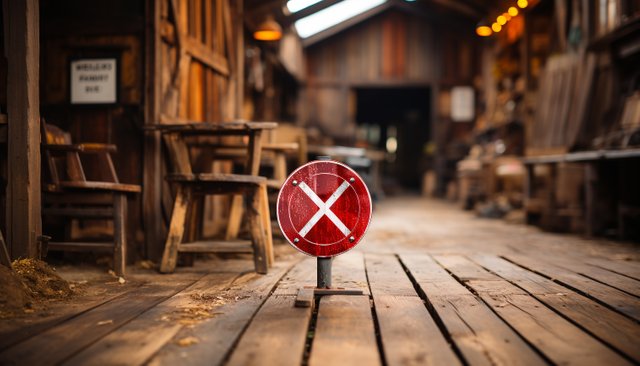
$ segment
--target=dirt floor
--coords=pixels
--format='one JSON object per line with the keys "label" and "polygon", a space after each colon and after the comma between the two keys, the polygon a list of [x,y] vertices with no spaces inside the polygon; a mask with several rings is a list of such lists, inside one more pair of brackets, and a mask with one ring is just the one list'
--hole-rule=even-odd
{"label": "dirt floor", "polygon": [[[483,364],[482,358],[475,353],[480,348],[490,360],[517,361],[519,352],[533,360],[559,364],[581,353],[552,333],[539,343],[536,334],[555,324],[587,343],[594,342],[592,360],[620,363],[640,361],[640,352],[633,351],[640,332],[640,245],[541,232],[537,228],[478,218],[450,203],[414,197],[387,198],[376,206],[368,235],[354,250],[338,258],[334,266],[334,285],[363,289],[365,299],[331,296],[317,303],[320,312],[293,311],[292,302],[299,288],[315,283],[315,262],[283,243],[276,245],[276,264],[266,276],[255,275],[250,257],[236,256],[195,260],[194,267],[179,267],[173,275],[158,275],[152,263],[143,262],[130,266],[124,280],[98,265],[58,263],[54,271],[69,283],[62,296],[33,299],[33,293],[13,299],[24,311],[0,319],[0,364],[198,364],[206,358],[208,364],[262,364],[257,360],[272,360],[278,364],[350,364],[349,358],[329,361],[323,350],[350,332],[370,333],[370,337],[334,345],[355,356],[372,357],[371,364],[421,364],[448,359],[454,363]],[[589,313],[588,320],[577,320],[548,304],[555,312],[542,313],[537,301],[546,301],[551,296],[562,296],[562,308],[573,301]],[[628,328],[601,331],[590,310],[604,306],[604,316]],[[415,335],[422,332],[451,351],[432,355]],[[510,304],[517,299],[527,300],[513,309],[519,311],[530,305],[535,323],[527,324],[525,315],[511,312]],[[491,335],[495,327],[521,351],[496,345]],[[497,298],[487,284],[503,286],[499,290],[514,298]],[[36,349],[49,350],[45,359],[32,351]],[[469,323],[458,333],[456,327],[460,319]],[[534,290],[529,291],[520,281],[534,283]],[[448,318],[447,307],[453,305],[454,317]],[[511,288],[508,282],[518,284],[522,289]],[[507,322],[514,330],[500,328]],[[436,307],[440,298],[449,300]],[[593,335],[603,346],[584,334]],[[419,327],[410,332],[403,328]]]}

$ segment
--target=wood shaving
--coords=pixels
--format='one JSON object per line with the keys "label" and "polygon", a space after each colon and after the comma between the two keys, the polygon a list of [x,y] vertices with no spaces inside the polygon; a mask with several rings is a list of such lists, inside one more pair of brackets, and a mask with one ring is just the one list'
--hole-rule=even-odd
{"label": "wood shaving", "polygon": [[179,339],[176,343],[180,346],[183,347],[187,347],[199,343],[199,339],[195,337],[191,336],[190,336]]}

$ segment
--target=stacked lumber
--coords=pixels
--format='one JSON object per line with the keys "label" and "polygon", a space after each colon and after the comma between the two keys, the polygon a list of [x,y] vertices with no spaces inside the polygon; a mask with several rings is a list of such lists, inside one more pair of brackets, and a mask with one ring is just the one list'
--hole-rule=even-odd
{"label": "stacked lumber", "polygon": [[527,155],[534,155],[541,151],[567,152],[574,146],[582,129],[584,128],[588,109],[592,94],[596,61],[596,56],[590,53],[585,55],[573,54],[566,54],[550,57],[542,74],[535,115],[535,121],[528,146]]}

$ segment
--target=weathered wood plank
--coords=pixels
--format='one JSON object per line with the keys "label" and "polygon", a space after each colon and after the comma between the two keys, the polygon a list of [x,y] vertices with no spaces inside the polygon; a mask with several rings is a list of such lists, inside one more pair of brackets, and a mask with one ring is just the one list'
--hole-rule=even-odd
{"label": "weathered wood plank", "polygon": [[630,262],[610,260],[591,258],[584,261],[590,264],[610,271],[616,273],[635,279],[640,281],[640,262]]}
{"label": "weathered wood plank", "polygon": [[36,320],[29,319],[17,324],[4,324],[8,327],[0,330],[0,351],[6,349],[27,339],[43,332],[70,319],[78,316],[102,305],[128,293],[137,289],[135,288],[113,288],[99,294],[100,295],[90,295],[85,299],[78,301],[79,303],[53,305],[49,310],[56,315],[48,316],[43,316]]}
{"label": "weathered wood plank", "polygon": [[46,365],[57,364],[123,325],[145,311],[184,288],[188,283],[174,284],[166,285],[152,285],[144,286],[130,296],[123,296],[71,319],[58,326],[52,328],[10,348],[0,354],[0,365]]}
{"label": "weathered wood plank", "polygon": [[631,278],[599,267],[586,264],[571,259],[554,257],[552,260],[554,264],[577,273],[581,275],[615,288],[640,298],[640,281]]}
{"label": "weathered wood plank", "polygon": [[486,305],[452,277],[429,256],[411,254],[413,255],[401,255],[401,260],[406,266],[417,283],[422,293],[426,298],[433,313],[435,313],[468,364],[479,365],[512,364],[543,365],[545,361],[531,348],[505,323],[490,310]]}
{"label": "weathered wood plank", "polygon": [[199,342],[188,347],[181,347],[175,343],[168,343],[157,353],[149,363],[151,365],[200,364],[217,365],[223,362],[234,344],[249,322],[268,296],[273,288],[291,266],[291,262],[281,262],[276,264],[268,274],[264,275],[249,273],[236,279],[223,297],[233,300],[216,309],[218,316],[195,325],[191,328],[182,328],[173,339],[182,339],[188,337],[194,337]]}
{"label": "weathered wood plank", "polygon": [[[142,365],[151,357],[165,344],[186,324],[193,318],[188,315],[198,311],[195,318],[205,318],[215,311],[213,307],[217,296],[237,277],[233,273],[213,273],[203,277],[184,290],[156,306],[72,357],[64,365]],[[187,317],[181,320],[182,315]]]}
{"label": "weathered wood plank", "polygon": [[374,296],[418,296],[409,278],[400,264],[398,259],[394,255],[366,254],[366,271],[371,291]]}
{"label": "weathered wood plank", "polygon": [[629,364],[625,359],[545,306],[522,290],[502,279],[485,271],[476,264],[461,256],[453,255],[440,255],[434,257],[440,264],[459,278],[466,278],[480,271],[487,272],[487,278],[464,280],[492,309],[514,329],[554,363],[566,365],[576,365]]}
{"label": "weathered wood plank", "polygon": [[304,352],[308,326],[311,315],[312,307],[302,308],[294,307],[295,298],[291,296],[271,296],[261,308],[242,337],[230,359],[227,365],[292,365],[299,364],[302,360]]}
{"label": "weathered wood plank", "polygon": [[396,257],[392,255],[386,255],[366,254],[366,269],[374,301],[376,315],[386,363],[390,365],[461,365],[460,361],[452,350],[429,313],[423,301],[418,296],[410,280]]}
{"label": "weathered wood plank", "polygon": [[424,304],[423,300],[416,296],[383,296],[374,295],[374,300],[376,311],[385,358],[388,365],[461,365],[461,361],[457,357],[432,318]]}
{"label": "weathered wood plank", "polygon": [[374,325],[368,296],[324,296],[320,302],[314,337],[309,360],[309,365],[382,365],[381,358],[376,342]]}
{"label": "weathered wood plank", "polygon": [[510,254],[505,257],[510,261],[544,276],[551,279],[556,282],[575,289],[624,314],[636,320],[640,320],[640,309],[637,298],[633,296],[583,276],[571,271],[542,260],[515,254]]}
{"label": "weathered wood plank", "polygon": [[279,283],[272,296],[296,296],[298,292],[298,289],[306,286],[311,287],[315,287],[316,283],[316,259],[304,256],[304,258],[295,265],[283,278]]}
{"label": "weathered wood plank", "polygon": [[640,348],[636,345],[640,337],[640,324],[616,312],[605,307],[550,280],[521,268],[499,257],[487,255],[474,255],[470,258],[475,262],[513,284],[523,289],[554,310],[568,318],[604,342],[617,349],[640,363]]}
{"label": "weathered wood plank", "polygon": [[334,258],[332,266],[332,270],[333,278],[332,283],[334,287],[341,287],[345,288],[358,289],[362,290],[368,296],[370,292],[367,282],[363,254],[360,252],[352,251]]}

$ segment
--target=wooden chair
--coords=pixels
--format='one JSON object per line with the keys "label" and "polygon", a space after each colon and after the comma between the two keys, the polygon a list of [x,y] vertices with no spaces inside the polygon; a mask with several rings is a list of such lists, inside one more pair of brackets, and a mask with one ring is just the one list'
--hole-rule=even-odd
{"label": "wooden chair", "polygon": [[[250,174],[193,173],[188,144],[179,132],[164,133],[164,141],[170,156],[173,171],[165,178],[176,186],[176,195],[167,239],[160,269],[164,273],[173,272],[176,266],[178,253],[229,252],[253,252],[255,268],[258,273],[267,273],[269,265],[273,262],[273,251],[270,233],[265,225],[269,218],[268,207],[266,203],[266,178]],[[230,240],[208,241],[199,240],[202,218],[198,213],[198,204],[203,196],[216,194],[233,195],[245,195],[251,236],[251,240]],[[249,147],[250,150],[260,149],[259,143]]]}
{"label": "wooden chair", "polygon": [[[141,192],[140,185],[120,184],[110,154],[116,151],[116,146],[107,144],[95,143],[72,144],[70,134],[42,120],[43,144],[43,152],[49,179],[43,183],[43,217],[62,218],[67,228],[64,240],[59,242],[54,239],[48,242],[47,250],[76,251],[108,251],[114,254],[114,270],[119,277],[125,274],[127,242],[127,196]],[[113,240],[108,242],[103,241],[91,242],[72,240],[69,227],[73,219],[84,220],[104,219],[113,221]],[[81,155],[91,155],[95,160],[92,170],[100,180],[88,180],[82,162]]]}

